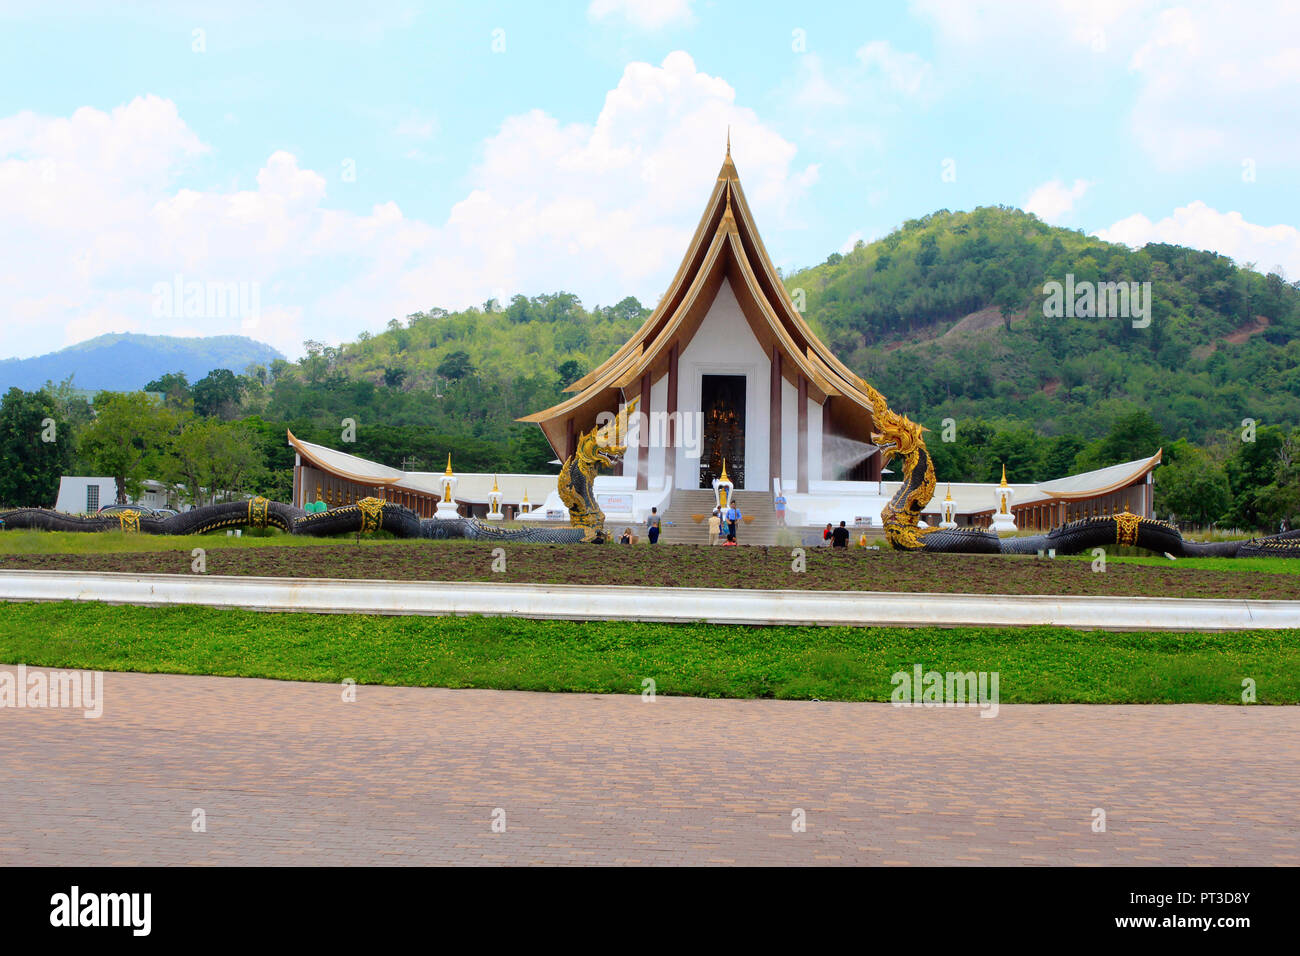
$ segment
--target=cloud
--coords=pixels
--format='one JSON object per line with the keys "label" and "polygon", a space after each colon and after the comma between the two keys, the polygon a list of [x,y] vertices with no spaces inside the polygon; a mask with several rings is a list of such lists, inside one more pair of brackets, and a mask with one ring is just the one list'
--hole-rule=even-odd
{"label": "cloud", "polygon": [[[248,188],[198,188],[180,184],[188,168],[208,149],[168,100],[146,96],[108,113],[86,109],[62,119],[23,113],[0,120],[0,207],[6,210],[6,228],[0,235],[0,354],[37,354],[103,332],[125,330],[175,334],[182,326],[209,334],[249,334],[294,355],[305,337],[338,342],[384,326],[388,319],[435,306],[459,308],[505,293],[575,292],[589,304],[614,302],[631,293],[655,302],[687,246],[722,159],[727,127],[748,198],[769,235],[797,221],[799,202],[819,176],[817,164],[796,164],[796,147],[741,105],[727,81],[697,70],[691,56],[676,51],[657,64],[630,62],[591,123],[563,123],[540,110],[507,117],[483,144],[480,163],[468,172],[466,191],[441,223],[408,218],[393,198],[359,214],[330,206],[330,180],[289,151],[269,154]],[[261,304],[255,324],[243,315],[155,315],[154,287],[179,277],[185,282],[256,284]]]}
{"label": "cloud", "polygon": [[806,53],[798,58],[796,69],[797,75],[790,100],[797,106],[804,109],[817,109],[831,107],[841,107],[849,104],[849,91],[842,80],[829,78],[821,57],[814,53]]}
{"label": "cloud", "polygon": [[1024,205],[1025,210],[1034,214],[1044,221],[1050,223],[1058,223],[1073,210],[1076,203],[1084,196],[1091,184],[1084,179],[1077,179],[1068,187],[1058,179],[1054,179],[1039,186],[1031,192]]}
{"label": "cloud", "polygon": [[1260,272],[1269,272],[1281,267],[1289,277],[1300,276],[1300,229],[1287,225],[1264,226],[1248,222],[1239,212],[1222,213],[1199,200],[1174,210],[1170,216],[1155,222],[1140,214],[1134,214],[1096,233],[1100,239],[1137,247],[1153,242],[1171,243],[1230,256],[1240,265],[1253,262]]}
{"label": "cloud", "polygon": [[817,180],[817,166],[794,167],[796,147],[763,123],[753,110],[736,105],[734,89],[722,79],[696,70],[692,57],[680,51],[668,55],[660,65],[630,63],[593,124],[564,124],[539,110],[508,118],[485,145],[482,163],[471,173],[474,191],[453,209],[447,226],[494,276],[490,288],[549,289],[583,275],[585,288],[607,302],[633,291],[640,295],[657,295],[688,243],[721,160],[727,128],[746,193],[763,223],[788,222],[798,198]]}
{"label": "cloud", "polygon": [[605,20],[620,16],[633,26],[643,30],[658,30],[670,25],[689,25],[695,21],[691,8],[692,0],[592,0],[588,8],[588,16],[593,20]]}
{"label": "cloud", "polygon": [[869,72],[879,75],[890,89],[909,97],[915,97],[927,93],[931,82],[932,71],[930,64],[917,54],[896,50],[886,41],[873,41],[858,49],[855,56]]}
{"label": "cloud", "polygon": [[950,68],[971,76],[1002,72],[1011,83],[1020,84],[1029,72],[1039,84],[1074,89],[1088,73],[1118,83],[1123,76],[1137,84],[1126,125],[1133,140],[1157,166],[1165,170],[1248,160],[1293,164],[1300,149],[1300,123],[1293,121],[1300,93],[1300,7],[1289,0],[1260,0],[1248,9],[1204,0],[1188,0],[1175,6],[1155,0],[912,0],[912,10],[932,24]]}
{"label": "cloud", "polygon": [[1170,169],[1222,161],[1293,162],[1300,147],[1300,125],[1294,105],[1300,94],[1300,8],[1288,1],[1254,4],[1248,13],[1199,4],[1160,11],[1150,23],[1145,41],[1132,53],[1128,67],[1143,81],[1129,120],[1136,140],[1162,168]]}

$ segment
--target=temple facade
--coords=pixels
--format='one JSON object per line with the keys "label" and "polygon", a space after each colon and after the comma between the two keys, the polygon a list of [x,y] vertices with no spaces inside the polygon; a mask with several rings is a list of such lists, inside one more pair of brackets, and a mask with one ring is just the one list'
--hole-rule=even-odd
{"label": "temple facade", "polygon": [[880,455],[871,444],[872,408],[857,379],[815,335],[793,303],[760,239],[729,150],[691,243],[665,295],[638,331],[608,360],[566,389],[574,395],[560,404],[519,420],[539,424],[560,460],[571,454],[578,434],[593,427],[601,413],[614,413],[635,399],[639,424],[632,430],[620,481],[601,481],[639,499],[658,497],[669,489],[709,489],[725,464],[737,490],[809,494],[817,483],[842,478],[828,463],[827,440],[835,435],[845,447],[858,449],[854,478],[874,483],[880,476]]}
{"label": "temple facade", "polygon": [[[573,454],[579,436],[636,401],[619,473],[598,475],[593,492],[611,525],[642,522],[654,507],[666,520],[665,541],[694,539],[678,532],[702,521],[724,467],[746,514],[770,512],[778,495],[787,499],[787,525],[808,528],[843,521],[856,528],[879,528],[881,509],[899,488],[872,441],[873,411],[866,385],[816,337],[785,288],[761,241],[728,149],[697,229],[663,298],[635,334],[604,363],[566,388],[570,398],[519,420],[539,425],[559,461]],[[1122,511],[1152,517],[1152,474],[1162,455],[1046,482],[1002,484],[941,483],[921,519],[937,526],[948,512],[954,525],[987,527],[1010,516],[1018,530],[1047,530],[1073,519]],[[405,472],[288,435],[296,454],[294,502],[302,507],[318,491],[331,507],[372,496],[405,504],[427,518],[434,515],[441,493],[440,474]],[[460,475],[453,500],[461,515],[485,516],[493,487],[500,491],[506,517],[526,521],[568,521],[553,475],[469,475]]]}

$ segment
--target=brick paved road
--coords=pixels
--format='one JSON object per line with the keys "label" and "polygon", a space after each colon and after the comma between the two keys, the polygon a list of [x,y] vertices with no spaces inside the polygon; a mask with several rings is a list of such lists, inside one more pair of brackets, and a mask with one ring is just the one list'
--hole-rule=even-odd
{"label": "brick paved road", "polygon": [[[104,717],[90,721],[71,711],[0,709],[0,862],[51,864],[665,863],[1072,864],[1300,864],[1300,708],[1177,706],[1004,706],[994,720],[963,710],[901,710],[882,704],[705,700],[403,688],[359,687],[355,703],[343,703],[337,685],[133,674],[106,674]],[[1108,833],[1091,832],[1092,808],[1106,809]],[[807,812],[807,832],[790,832],[794,807]],[[191,832],[192,809],[206,811],[207,833]],[[491,832],[493,809],[505,809],[507,832]]]}

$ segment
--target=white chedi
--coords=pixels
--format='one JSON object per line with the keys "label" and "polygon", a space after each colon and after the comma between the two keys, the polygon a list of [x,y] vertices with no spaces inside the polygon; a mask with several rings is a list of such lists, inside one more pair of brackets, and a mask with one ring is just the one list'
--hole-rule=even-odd
{"label": "white chedi", "polygon": [[504,515],[501,509],[502,502],[504,497],[498,486],[497,476],[494,475],[494,481],[493,486],[489,494],[489,510],[486,515],[487,520],[504,520]]}
{"label": "white chedi", "polygon": [[955,503],[951,497],[951,489],[949,484],[945,499],[942,505],[942,519],[939,525],[940,529],[954,529],[958,527],[955,517]]}
{"label": "white chedi", "polygon": [[734,484],[727,474],[726,462],[724,458],[720,477],[713,479],[712,484],[715,494],[715,503],[719,510],[724,511],[730,507],[734,489]]}
{"label": "white chedi", "polygon": [[1003,465],[1001,484],[994,489],[996,508],[994,513],[990,530],[1000,537],[1015,535],[1017,528],[1011,510],[1011,501],[1014,497],[1014,490],[1008,485],[1006,480],[1005,465]]}
{"label": "white chedi", "polygon": [[454,499],[454,490],[458,480],[453,473],[451,465],[451,457],[449,452],[446,472],[439,478],[442,489],[442,496],[435,511],[434,518],[447,520],[460,517]]}

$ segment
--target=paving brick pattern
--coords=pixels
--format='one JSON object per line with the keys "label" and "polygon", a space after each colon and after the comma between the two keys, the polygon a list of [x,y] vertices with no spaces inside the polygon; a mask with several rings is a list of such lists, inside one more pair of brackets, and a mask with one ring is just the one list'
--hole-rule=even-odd
{"label": "paving brick pattern", "polygon": [[[357,687],[356,702],[345,703],[337,685],[140,674],[106,674],[104,717],[94,721],[68,710],[0,709],[0,863],[7,864],[1019,864],[1300,864],[1300,708],[1181,706],[1004,706],[994,720],[970,710],[896,709],[886,704],[708,700],[409,688]],[[1106,809],[1107,833],[1092,832],[1093,808]],[[193,809],[206,812],[207,833],[192,832]],[[807,832],[790,829],[795,808],[806,812]],[[505,833],[491,830],[495,809],[505,810]]]}

